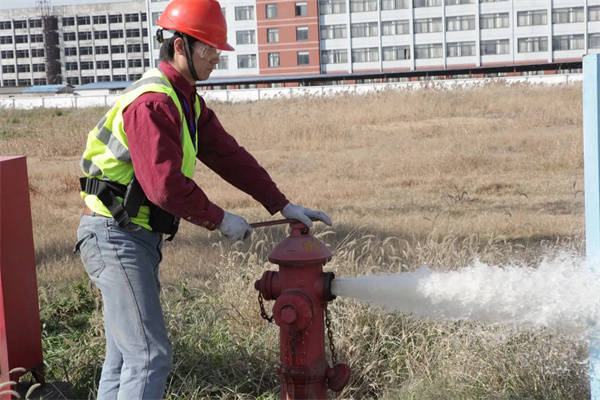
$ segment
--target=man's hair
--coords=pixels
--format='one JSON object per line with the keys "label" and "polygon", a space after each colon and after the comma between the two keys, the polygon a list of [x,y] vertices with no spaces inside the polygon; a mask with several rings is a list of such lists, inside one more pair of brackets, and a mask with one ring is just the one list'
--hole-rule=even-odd
{"label": "man's hair", "polygon": [[[185,35],[177,32],[171,37],[163,40],[159,53],[159,60],[168,62],[173,60],[174,56],[174,43],[177,38]],[[192,53],[193,49],[192,47],[197,40],[193,36],[186,35],[188,41],[190,53]]]}

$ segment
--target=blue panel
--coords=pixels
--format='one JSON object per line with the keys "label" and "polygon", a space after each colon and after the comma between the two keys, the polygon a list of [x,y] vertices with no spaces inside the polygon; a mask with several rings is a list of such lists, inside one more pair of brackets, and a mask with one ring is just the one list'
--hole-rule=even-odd
{"label": "blue panel", "polygon": [[[583,100],[584,130],[584,169],[585,191],[585,216],[586,238],[586,254],[593,268],[597,271],[600,260],[600,175],[599,152],[599,139],[600,129],[599,106],[600,83],[599,74],[599,54],[593,54],[583,57]],[[592,339],[590,343],[590,387],[592,400],[600,400],[600,344],[597,339]],[[599,336],[596,334],[591,334],[594,338]],[[594,333],[599,333],[597,327]]]}

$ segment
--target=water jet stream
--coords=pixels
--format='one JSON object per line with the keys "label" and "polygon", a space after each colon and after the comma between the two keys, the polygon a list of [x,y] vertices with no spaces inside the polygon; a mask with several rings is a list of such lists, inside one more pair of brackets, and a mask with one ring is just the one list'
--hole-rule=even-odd
{"label": "water jet stream", "polygon": [[544,327],[566,329],[585,329],[599,320],[600,302],[600,282],[597,272],[593,272],[584,258],[563,252],[552,260],[543,259],[535,269],[515,263],[504,266],[492,266],[476,260],[470,266],[454,271],[434,271],[425,266],[408,273],[335,278],[332,283],[332,293],[337,296],[353,298],[373,306],[381,307],[383,312],[399,312],[445,321],[468,320],[521,327]]}

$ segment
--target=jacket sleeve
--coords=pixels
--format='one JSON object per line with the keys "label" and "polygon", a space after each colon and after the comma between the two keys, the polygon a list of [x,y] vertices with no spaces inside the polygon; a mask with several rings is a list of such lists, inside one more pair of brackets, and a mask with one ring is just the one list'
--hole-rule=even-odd
{"label": "jacket sleeve", "polygon": [[198,143],[197,158],[226,181],[235,187],[251,196],[265,207],[272,215],[282,210],[288,202],[285,196],[278,188],[268,173],[248,151],[239,145],[237,141],[229,134],[224,129],[214,112],[206,106],[203,99],[199,97],[201,104],[201,112],[198,122]]}

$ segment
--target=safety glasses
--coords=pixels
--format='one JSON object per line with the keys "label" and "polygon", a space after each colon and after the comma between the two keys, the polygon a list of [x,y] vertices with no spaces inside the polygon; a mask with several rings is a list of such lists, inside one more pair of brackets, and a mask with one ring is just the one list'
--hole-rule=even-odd
{"label": "safety glasses", "polygon": [[194,51],[195,52],[202,58],[206,59],[211,58],[215,55],[219,57],[222,51],[222,50],[217,49],[214,47],[204,43],[198,41],[192,46]]}

